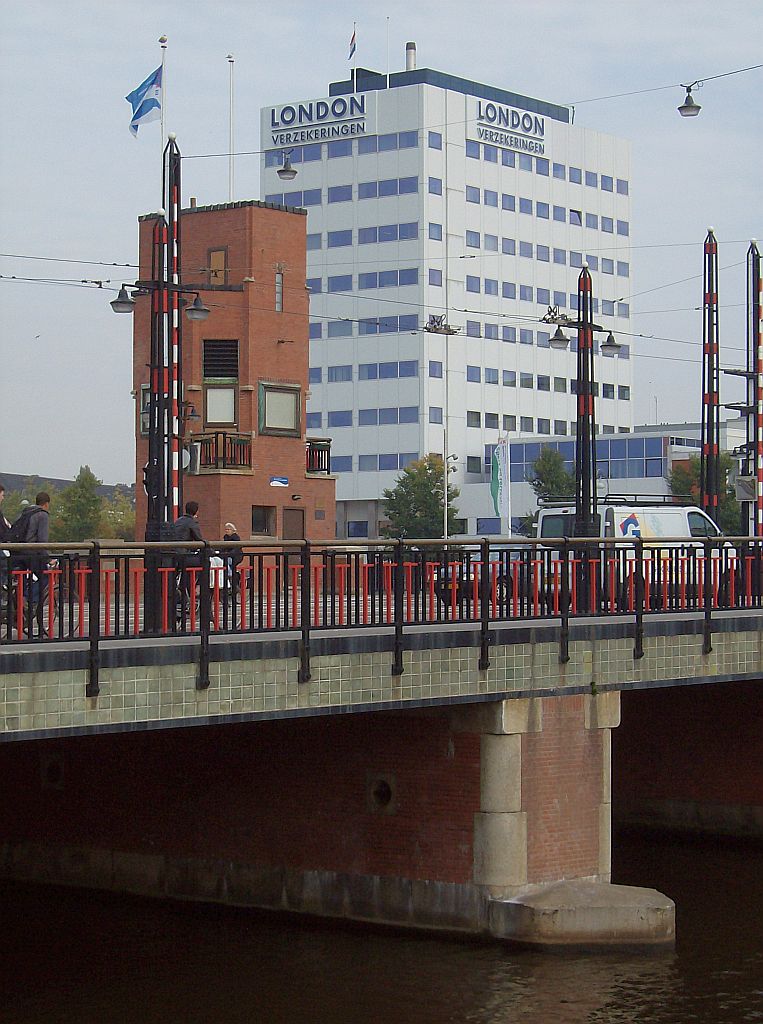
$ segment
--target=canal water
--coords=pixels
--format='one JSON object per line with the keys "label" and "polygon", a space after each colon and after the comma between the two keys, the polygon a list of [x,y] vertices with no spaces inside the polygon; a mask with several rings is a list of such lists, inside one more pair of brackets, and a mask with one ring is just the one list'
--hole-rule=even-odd
{"label": "canal water", "polygon": [[224,1024],[443,1024],[457,1021],[472,1024],[631,1024],[740,1024],[763,1021],[763,845],[745,842],[680,840],[633,834],[615,836],[615,881],[654,886],[675,898],[678,908],[678,941],[674,953],[522,953],[494,943],[433,939],[404,933],[335,926],[244,911],[169,904],[91,892],[4,883],[0,885],[0,1021],[4,1024],[84,1024],[163,1024],[209,1022]]}

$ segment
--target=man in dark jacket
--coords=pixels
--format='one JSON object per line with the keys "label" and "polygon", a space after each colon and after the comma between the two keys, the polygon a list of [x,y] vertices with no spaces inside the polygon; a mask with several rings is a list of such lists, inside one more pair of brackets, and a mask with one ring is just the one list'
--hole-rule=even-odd
{"label": "man in dark jacket", "polygon": [[[176,520],[174,525],[175,541],[204,541],[198,520],[199,504],[195,501],[188,501],[185,505],[185,513]],[[190,597],[190,576],[195,576],[198,582],[198,574],[186,573],[187,568],[202,567],[201,552],[190,550],[180,553],[176,563],[177,569],[181,574],[183,591]]]}
{"label": "man in dark jacket", "polygon": [[[29,619],[33,616],[37,619],[41,634],[43,631],[43,612],[49,581],[44,572],[49,563],[49,552],[44,549],[20,557],[15,564],[19,567],[31,570],[28,595]],[[23,536],[23,543],[31,543],[46,544],[49,539],[49,519],[50,495],[46,492],[40,492],[36,495],[35,504],[26,508],[20,517],[26,521]],[[31,622],[28,622],[27,628],[31,636]]]}

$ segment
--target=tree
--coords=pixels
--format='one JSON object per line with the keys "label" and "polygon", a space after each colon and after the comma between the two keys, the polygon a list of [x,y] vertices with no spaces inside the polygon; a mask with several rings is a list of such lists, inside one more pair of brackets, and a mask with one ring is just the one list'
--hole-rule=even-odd
{"label": "tree", "polygon": [[78,542],[98,536],[99,524],[101,516],[102,500],[96,490],[102,482],[97,479],[88,466],[83,466],[72,484],[61,492],[58,505],[51,523],[51,540],[57,540]]}
{"label": "tree", "polygon": [[[720,468],[721,490],[718,520],[717,524],[723,533],[731,536],[739,535],[741,527],[741,510],[733,489],[729,487],[728,481],[734,465],[734,458],[727,452],[721,452],[720,457]],[[689,497],[695,502],[699,500],[700,492],[700,478],[701,462],[700,457],[695,455],[676,463],[671,470],[669,478],[671,493],[676,496]]]}
{"label": "tree", "polygon": [[[439,456],[430,454],[406,467],[398,478],[394,489],[384,489],[383,495],[389,523],[382,531],[383,536],[409,538],[434,538],[443,536],[443,459]],[[456,533],[458,511],[454,503],[460,491],[449,484],[448,489],[448,534]]]}
{"label": "tree", "polygon": [[98,536],[105,539],[116,538],[126,541],[131,541],[135,539],[135,511],[129,498],[118,486],[111,501],[103,498],[98,527]]}
{"label": "tree", "polygon": [[564,459],[561,453],[549,447],[543,447],[540,453],[532,463],[531,475],[527,479],[539,499],[564,498],[575,498],[575,475],[564,468]]}

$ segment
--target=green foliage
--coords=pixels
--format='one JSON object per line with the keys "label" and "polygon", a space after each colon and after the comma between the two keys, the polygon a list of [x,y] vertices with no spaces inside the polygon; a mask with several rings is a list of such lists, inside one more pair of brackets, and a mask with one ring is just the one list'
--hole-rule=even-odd
{"label": "green foliage", "polygon": [[34,504],[36,495],[40,491],[46,491],[51,497],[51,508],[55,504],[57,497],[57,490],[50,484],[42,481],[38,478],[32,477],[26,479],[21,490],[7,491],[1,507],[3,513],[8,521],[12,523],[16,520],[23,510],[28,505]]}
{"label": "green foliage", "polygon": [[135,539],[135,511],[128,496],[121,489],[117,488],[111,501],[103,498],[98,527],[98,537],[105,539],[120,539],[126,541],[131,541]]}
{"label": "green foliage", "polygon": [[[389,537],[402,537],[411,539],[443,537],[443,461],[440,456],[429,455],[405,467],[393,489],[385,489],[383,493],[389,525],[382,530],[383,535]],[[459,489],[448,485],[448,533],[455,533],[458,514],[454,501],[459,495]]]}
{"label": "green foliage", "polygon": [[[730,536],[739,535],[741,527],[741,511],[733,490],[728,485],[729,476],[734,466],[734,459],[729,453],[724,452],[720,456],[720,478],[722,482],[718,525],[723,533]],[[700,498],[700,477],[701,461],[699,456],[692,456],[675,464],[670,472],[669,483],[672,494],[686,498],[688,495],[694,503]]]}
{"label": "green foliage", "polygon": [[51,540],[69,541],[76,542],[96,538],[99,533],[99,526],[103,501],[96,491],[102,482],[97,479],[88,466],[83,466],[72,484],[61,493],[55,509],[51,506]]}
{"label": "green foliage", "polygon": [[540,453],[533,462],[531,473],[528,480],[539,499],[575,497],[575,475],[565,470],[563,456],[559,452],[547,447],[543,447]]}

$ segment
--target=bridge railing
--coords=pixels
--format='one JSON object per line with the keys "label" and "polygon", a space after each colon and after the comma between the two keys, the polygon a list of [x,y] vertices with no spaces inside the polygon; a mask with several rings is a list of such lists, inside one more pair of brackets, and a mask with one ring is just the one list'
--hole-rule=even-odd
{"label": "bridge railing", "polygon": [[382,541],[363,544],[255,541],[211,544],[154,544],[6,545],[0,556],[0,644],[19,644],[213,634],[423,625],[430,623],[480,623],[557,618],[564,624],[574,617],[626,615],[639,621],[646,615],[681,612],[760,608],[763,604],[763,541],[746,538],[699,539],[526,541],[492,538],[468,541]]}

